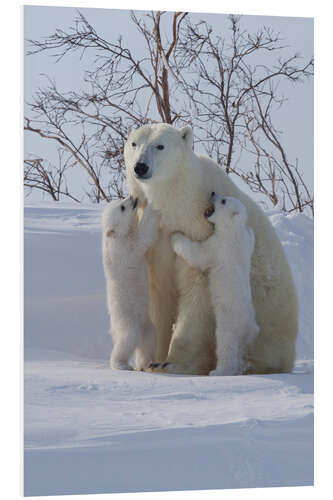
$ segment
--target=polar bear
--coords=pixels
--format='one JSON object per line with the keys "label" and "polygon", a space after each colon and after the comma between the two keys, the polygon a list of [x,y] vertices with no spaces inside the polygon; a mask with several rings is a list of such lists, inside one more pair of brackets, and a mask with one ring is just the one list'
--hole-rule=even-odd
{"label": "polar bear", "polygon": [[253,305],[250,282],[251,260],[254,248],[254,235],[252,230],[247,224],[247,212],[245,206],[237,199],[230,197],[222,197],[212,192],[212,206],[205,211],[206,218],[213,223],[213,234],[207,239],[202,242],[194,242],[181,233],[173,233],[172,238],[172,245],[175,252],[192,266],[208,272],[209,289],[216,322],[216,369],[211,371],[208,375],[236,375],[244,373],[246,367],[244,363],[244,353],[246,346],[253,342],[259,333],[259,329],[255,319],[255,313]]}
{"label": "polar bear", "polygon": [[113,338],[113,347],[110,362],[111,368],[123,370],[133,370],[129,362],[132,355],[136,350],[136,368],[140,370],[147,369],[154,359],[156,343],[156,332],[149,316],[149,287],[147,266],[144,255],[156,237],[158,224],[158,216],[149,205],[145,210],[141,222],[137,224],[136,208],[138,200],[128,196],[128,199],[113,201],[104,210],[102,223],[103,229],[103,260],[107,289],[107,301],[111,325],[110,332]]}
{"label": "polar bear", "polygon": [[128,191],[139,200],[139,216],[147,202],[161,213],[158,238],[147,254],[150,288],[150,311],[157,335],[157,361],[165,363],[163,371],[171,373],[196,374],[205,375],[216,368],[215,343],[215,319],[210,298],[207,274],[191,266],[174,252],[171,245],[170,237],[173,232],[181,232],[194,241],[201,241],[213,234],[212,225],[203,215],[213,191],[239,199],[246,207],[248,214],[248,222],[255,235],[255,245],[251,268],[251,288],[256,317],[260,332],[257,338],[247,349],[245,354],[249,368],[247,373],[265,373],[288,372],[292,371],[295,354],[295,344],[298,328],[298,307],[295,286],[283,248],[269,220],[257,204],[234,184],[228,175],[209,158],[195,153],[192,149],[192,129],[188,126],[179,129],[167,124],[144,125],[131,132],[125,145],[124,154]]}

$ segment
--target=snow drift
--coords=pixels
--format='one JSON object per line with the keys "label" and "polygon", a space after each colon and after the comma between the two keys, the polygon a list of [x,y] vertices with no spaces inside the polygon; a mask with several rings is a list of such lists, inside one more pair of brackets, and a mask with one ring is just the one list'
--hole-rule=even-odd
{"label": "snow drift", "polygon": [[219,377],[178,376],[133,372],[112,372],[107,365],[112,343],[109,335],[101,252],[100,218],[102,208],[88,205],[38,203],[25,207],[25,495],[39,495],[202,489],[305,485],[313,485],[313,221],[301,214],[286,216],[276,210],[268,213],[286,251],[298,290],[300,309],[300,325],[297,346],[297,362],[293,374],[261,376]]}

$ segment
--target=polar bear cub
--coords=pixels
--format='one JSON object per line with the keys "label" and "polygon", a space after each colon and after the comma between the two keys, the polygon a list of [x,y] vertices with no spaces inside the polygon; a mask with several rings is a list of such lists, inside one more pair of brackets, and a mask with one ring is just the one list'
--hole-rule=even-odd
{"label": "polar bear cub", "polygon": [[247,212],[245,207],[238,199],[231,197],[223,197],[212,192],[212,206],[205,211],[205,216],[214,226],[214,232],[209,238],[201,242],[192,241],[180,233],[173,233],[172,242],[175,252],[184,259],[193,267],[208,270],[210,294],[216,320],[216,354],[217,362],[216,369],[210,372],[209,375],[233,375],[242,374],[246,368],[244,360],[244,351],[246,346],[254,341],[260,330],[255,319],[255,313],[252,301],[250,281],[251,259],[254,248],[254,234],[252,230],[247,224]]}
{"label": "polar bear cub", "polygon": [[149,205],[144,211],[141,221],[138,224],[136,210],[138,200],[129,197],[124,200],[113,201],[106,207],[103,216],[103,260],[107,289],[107,303],[110,316],[110,332],[113,339],[113,347],[110,361],[111,369],[132,370],[129,361],[135,350],[136,356],[136,368],[140,370],[147,368],[154,359],[156,337],[155,330],[149,316],[149,293],[148,272],[145,260],[145,253],[153,243],[157,234],[159,218],[158,214]]}

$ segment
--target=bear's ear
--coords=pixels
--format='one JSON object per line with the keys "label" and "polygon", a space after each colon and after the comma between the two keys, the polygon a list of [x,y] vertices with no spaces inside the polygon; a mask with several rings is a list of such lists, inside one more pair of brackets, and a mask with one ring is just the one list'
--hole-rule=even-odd
{"label": "bear's ear", "polygon": [[181,136],[185,143],[187,147],[192,149],[193,137],[193,132],[191,127],[190,126],[186,126],[182,128],[181,127],[180,132]]}

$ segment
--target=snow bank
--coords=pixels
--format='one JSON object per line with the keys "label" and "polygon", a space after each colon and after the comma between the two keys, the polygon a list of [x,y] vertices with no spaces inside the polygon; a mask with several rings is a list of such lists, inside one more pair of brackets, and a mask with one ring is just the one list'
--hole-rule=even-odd
{"label": "snow bank", "polygon": [[80,206],[68,204],[38,205],[25,207],[25,348],[27,359],[34,355],[34,349],[56,350],[82,357],[106,359],[109,355],[111,344],[106,306],[104,277],[102,263],[100,224],[102,210],[93,206]]}
{"label": "snow bank", "polygon": [[269,212],[270,219],[282,243],[288,258],[292,270],[298,293],[299,307],[299,331],[296,349],[297,359],[313,359],[314,343],[314,338],[313,333],[314,329],[314,227],[313,220],[302,214],[297,214],[285,216],[281,213]]}
{"label": "snow bank", "polygon": [[232,377],[199,377],[111,371],[107,365],[112,342],[109,336],[101,252],[100,220],[102,207],[87,205],[38,203],[26,206],[25,213],[25,495],[40,495],[176,490],[305,485],[313,484],[313,221],[302,215],[285,216],[274,210],[268,214],[283,244],[292,268],[298,291],[300,307],[300,330],[297,345],[297,361],[294,374]]}

